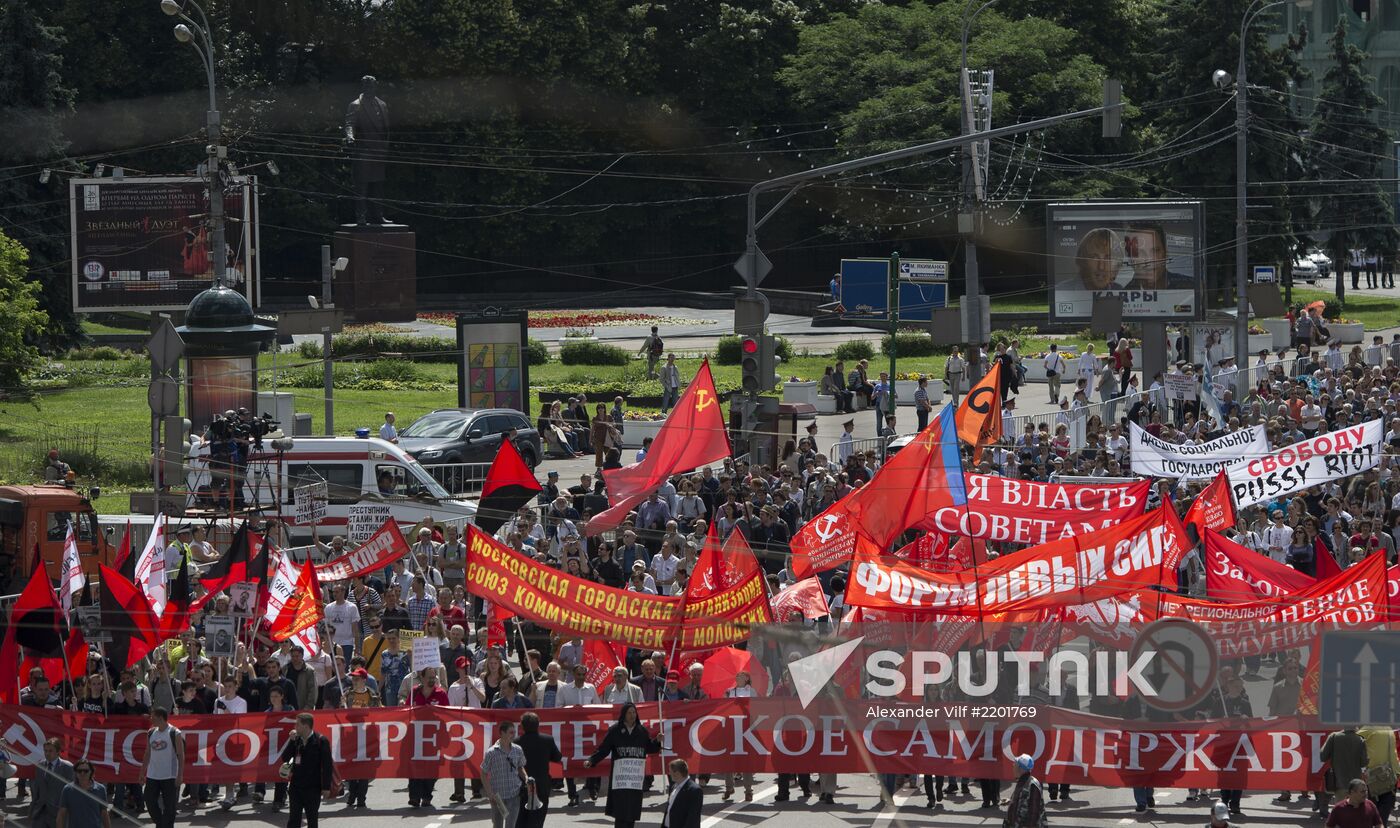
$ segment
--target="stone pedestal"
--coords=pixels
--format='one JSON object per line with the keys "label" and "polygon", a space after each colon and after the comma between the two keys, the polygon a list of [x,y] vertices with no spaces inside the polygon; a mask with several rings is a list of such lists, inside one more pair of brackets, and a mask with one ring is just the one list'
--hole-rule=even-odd
{"label": "stone pedestal", "polygon": [[342,309],[357,323],[414,321],[417,314],[416,289],[416,234],[404,225],[343,225],[333,236],[333,258],[345,257],[350,260],[347,270],[336,275],[334,282],[334,300],[337,308]]}

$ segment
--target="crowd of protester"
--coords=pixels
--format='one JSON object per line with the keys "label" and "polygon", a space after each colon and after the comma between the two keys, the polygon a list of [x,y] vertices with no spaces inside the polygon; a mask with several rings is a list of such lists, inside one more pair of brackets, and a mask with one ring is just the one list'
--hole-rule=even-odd
{"label": "crowd of protester", "polygon": [[[488,644],[487,607],[463,588],[463,542],[454,528],[426,523],[412,531],[413,552],[385,571],[330,587],[321,637],[326,650],[311,657],[294,644],[259,637],[239,644],[233,659],[207,658],[201,636],[207,618],[230,612],[221,596],[187,630],[131,669],[110,670],[94,650],[89,673],[54,687],[37,668],[20,695],[21,704],[103,714],[208,714],[426,705],[525,710],[603,703],[621,705],[620,729],[593,760],[628,738],[647,749],[651,735],[633,735],[628,705],[705,699],[702,665],[669,664],[667,653],[632,649],[603,686],[590,683],[582,643],[511,621],[506,647]],[[1192,376],[1203,391],[1195,400],[1167,402],[1162,375],[1140,384],[1126,331],[1110,337],[1105,353],[1020,355],[1018,342],[991,343],[986,354],[1004,367],[1005,433],[969,470],[1047,482],[1076,477],[1131,478],[1128,422],[1169,443],[1205,442],[1231,431],[1262,424],[1274,449],[1332,430],[1378,418],[1385,422],[1385,460],[1372,471],[1242,510],[1229,535],[1250,549],[1309,574],[1317,572],[1317,555],[1330,555],[1343,570],[1379,548],[1394,565],[1400,540],[1400,481],[1391,458],[1400,450],[1400,339],[1347,349],[1317,340],[1325,327],[1315,313],[1297,313],[1294,350],[1258,353],[1245,367],[1220,354],[1218,342],[1205,343],[1206,362],[1192,363],[1190,342],[1169,344],[1179,358],[1169,371]],[[586,474],[566,489],[551,471],[537,500],[508,517],[496,535],[505,545],[550,567],[613,587],[666,596],[683,592],[712,525],[722,539],[739,531],[756,554],[774,595],[796,583],[789,546],[802,525],[871,479],[887,456],[884,443],[858,448],[850,425],[834,446],[819,446],[814,423],[803,439],[788,442],[770,466],[734,458],[667,481],[616,529],[589,537],[586,527],[605,493],[600,475]],[[786,666],[842,620],[845,574],[840,569],[821,575],[831,614],[823,619],[778,618],[805,634],[749,640],[775,694],[793,693]],[[1299,662],[1287,653],[1262,663],[1277,672],[1268,711],[1253,709],[1244,682],[1259,679],[1260,662],[1226,667],[1204,715],[1246,716],[1283,713],[1296,706]],[[1311,793],[1320,810],[1332,794],[1346,807],[1351,783],[1385,758],[1399,771],[1394,742],[1373,731],[1342,731],[1328,740],[1321,756],[1337,769],[1337,790]],[[615,452],[620,416],[599,405],[592,426],[580,398],[575,412],[547,414],[559,453]],[[984,808],[1003,805],[1000,779],[884,777],[886,790],[922,782],[929,808],[942,808],[950,797],[971,797],[970,782],[978,782]],[[187,804],[214,803],[225,809],[270,799],[274,811],[289,805],[288,782],[270,786],[185,786],[179,795]],[[869,380],[864,362],[848,375],[838,362],[823,382],[845,412],[860,402],[879,405],[888,379]],[[449,803],[485,800],[498,812],[502,784],[516,770],[510,745],[502,741],[506,777],[484,767],[481,779],[453,779]],[[1043,359],[1058,413],[1039,418],[1017,417],[1016,395],[1039,393],[1024,383],[1026,359]],[[815,804],[833,804],[839,789],[835,775],[779,775],[777,801],[790,800],[794,784]],[[1171,501],[1182,513],[1207,482],[1158,481],[1148,508]],[[150,790],[116,783],[103,790],[114,806],[131,815],[151,807]],[[566,808],[583,808],[602,794],[600,779],[550,781],[566,793]],[[412,637],[437,638],[443,666],[416,672],[411,668]],[[1200,549],[1183,559],[1180,591],[1205,595]],[[752,774],[698,780],[723,785],[722,798],[754,796]],[[410,780],[408,805],[432,808],[438,780]],[[1018,813],[1040,789],[1026,766],[1010,794]],[[346,806],[364,809],[371,781],[359,780],[346,785]],[[1388,790],[1367,791],[1386,819],[1394,800],[1394,773]],[[725,696],[755,695],[751,674],[739,673]],[[968,364],[954,353],[944,374],[955,390]],[[1218,792],[1226,814],[1240,814],[1240,791]],[[1139,813],[1156,807],[1154,792],[1146,788],[1133,791]],[[1237,401],[1233,390],[1239,370],[1249,371],[1249,393]],[[1071,800],[1069,786],[1050,785],[1050,800]],[[991,543],[988,555],[1009,554],[1016,545]],[[339,537],[326,549],[338,554],[348,547]],[[1090,409],[1095,394],[1116,404]],[[158,824],[172,812],[151,810]],[[1052,703],[1078,708],[1068,696]],[[1190,803],[1207,794],[1191,790]]]}

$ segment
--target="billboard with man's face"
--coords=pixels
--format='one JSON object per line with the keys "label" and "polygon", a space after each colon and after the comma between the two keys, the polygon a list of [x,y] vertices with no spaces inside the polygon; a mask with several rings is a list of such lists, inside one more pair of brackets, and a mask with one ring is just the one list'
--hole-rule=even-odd
{"label": "billboard with man's face", "polygon": [[1051,319],[1059,321],[1091,320],[1095,297],[1121,297],[1124,321],[1192,320],[1199,317],[1204,276],[1202,212],[1200,202],[1131,202],[1127,203],[1070,203],[1049,205],[1047,217]]}

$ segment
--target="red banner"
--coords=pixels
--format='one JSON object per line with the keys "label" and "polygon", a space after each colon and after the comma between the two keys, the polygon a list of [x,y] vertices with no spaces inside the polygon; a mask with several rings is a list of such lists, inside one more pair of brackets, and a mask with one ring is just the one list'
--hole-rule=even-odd
{"label": "red banner", "polygon": [[1177,566],[1189,543],[1169,502],[1163,507],[1114,527],[1029,548],[982,564],[973,572],[940,574],[921,570],[904,563],[886,563],[871,546],[859,544],[845,596],[846,605],[881,609],[928,610],[954,614],[1016,612],[1084,604],[1128,593],[1136,593],[1158,586],[1174,589],[1177,582]]}
{"label": "red banner", "polygon": [[410,547],[394,519],[390,518],[367,540],[356,549],[338,558],[316,567],[316,574],[321,583],[346,580],[386,568],[394,561],[408,554]]}
{"label": "red banner", "polygon": [[[926,773],[1014,779],[1013,757],[1022,751],[1033,756],[1041,780],[1079,785],[1312,790],[1320,781],[1319,747],[1330,729],[1301,717],[1155,725],[1070,712],[1041,705],[1034,719],[986,706],[949,703],[936,723],[903,715],[899,703],[860,703],[861,723],[849,722],[845,712],[821,701],[804,710],[783,699],[722,699],[666,704],[661,741],[673,748],[649,759],[648,773],[662,773],[662,763],[678,755],[688,760],[694,773],[759,772]],[[429,707],[317,711],[315,729],[328,737],[338,772],[346,779],[457,778],[479,776],[479,760],[496,735],[496,722],[518,719],[519,711]],[[32,707],[0,706],[0,727],[15,750],[10,758],[30,777],[46,737],[59,737],[65,759],[92,761],[102,782],[135,782],[145,753],[148,726],[144,717],[82,714]],[[184,781],[201,785],[277,780],[280,753],[292,736],[293,714],[174,716],[170,722],[183,732],[187,758]],[[565,760],[555,773],[574,777],[607,773],[607,763],[586,771],[581,764],[616,720],[613,706],[540,709],[541,731],[554,737]],[[658,727],[656,704],[638,708],[649,727]]]}
{"label": "red banner", "polygon": [[466,590],[524,618],[547,627],[566,637],[595,637],[640,648],[660,649],[677,635],[682,620],[682,597],[667,597],[612,588],[556,570],[524,556],[490,538],[474,526],[468,526],[465,542],[468,548],[465,573]]}
{"label": "red banner", "polygon": [[1161,616],[1177,616],[1200,622],[1224,622],[1247,621],[1290,625],[1332,623],[1351,626],[1386,620],[1388,605],[1388,583],[1385,553],[1378,551],[1359,563],[1331,578],[1315,582],[1312,586],[1281,599],[1277,598],[1239,603],[1222,603],[1186,598],[1173,594],[1161,595],[1156,603]]}
{"label": "red banner", "polygon": [[963,536],[1001,542],[1040,544],[1113,526],[1144,513],[1151,482],[1146,480],[1128,484],[1051,484],[988,475],[966,474],[967,508],[944,506],[927,515],[918,526],[952,536]]}
{"label": "red banner", "polygon": [[1207,581],[1207,594],[1213,599],[1227,601],[1278,598],[1307,589],[1316,582],[1314,578],[1241,545],[1214,531],[1207,530],[1203,535]]}

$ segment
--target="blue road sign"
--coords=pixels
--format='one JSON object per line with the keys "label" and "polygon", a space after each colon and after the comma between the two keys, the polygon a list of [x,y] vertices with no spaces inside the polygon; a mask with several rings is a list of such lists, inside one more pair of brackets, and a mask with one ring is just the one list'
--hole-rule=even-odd
{"label": "blue road sign", "polygon": [[1400,671],[1400,631],[1328,631],[1323,633],[1319,677],[1319,718],[1322,723],[1336,725],[1400,725],[1400,685],[1396,682]]}
{"label": "blue road sign", "polygon": [[[889,259],[842,259],[841,264],[841,302],[847,318],[867,320],[888,320],[889,280]],[[930,321],[932,310],[947,307],[948,287],[947,282],[915,282],[900,280],[900,320],[911,322]]]}

